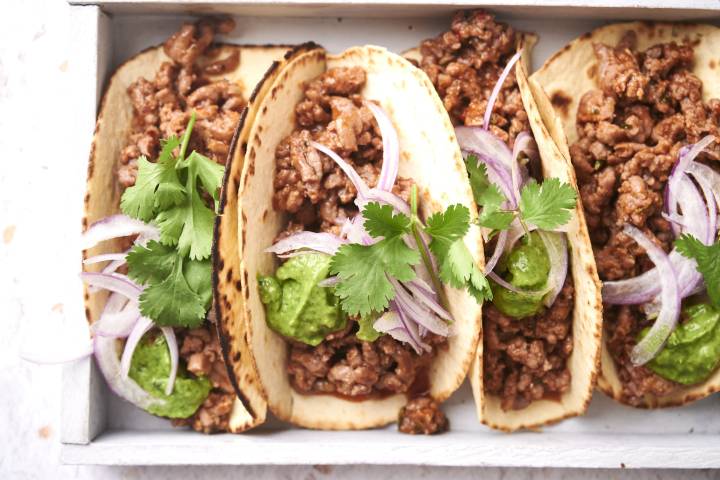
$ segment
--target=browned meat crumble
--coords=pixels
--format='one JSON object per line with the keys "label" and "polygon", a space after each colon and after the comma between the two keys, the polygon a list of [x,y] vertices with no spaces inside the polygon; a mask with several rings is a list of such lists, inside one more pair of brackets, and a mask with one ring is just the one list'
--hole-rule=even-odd
{"label": "browned meat crumble", "polygon": [[[133,104],[132,132],[118,162],[118,182],[123,189],[135,184],[137,173],[137,159],[143,155],[153,162],[158,156],[161,139],[183,135],[192,111],[196,111],[196,120],[188,151],[195,150],[222,164],[226,161],[230,143],[242,110],[246,103],[238,87],[225,80],[215,81],[209,79],[207,75],[221,75],[236,69],[240,62],[237,52],[218,60],[218,49],[213,44],[214,34],[230,32],[235,27],[232,20],[202,20],[194,24],[186,24],[164,43],[164,52],[171,59],[162,64],[151,81],[140,77],[126,90]],[[225,367],[214,326],[207,323],[200,328],[192,330],[175,329],[181,340],[180,356],[186,362],[188,371],[194,374],[207,376],[214,386],[209,396],[192,417],[173,421],[173,425],[189,425],[195,430],[207,433],[227,431],[229,419],[235,395]],[[128,239],[128,246],[133,243]]]}
{"label": "browned meat crumble", "polygon": [[[500,396],[503,410],[524,409],[531,401],[543,398],[556,398],[570,388],[571,376],[566,362],[572,352],[572,331],[573,291],[572,282],[569,278],[561,294],[551,308],[540,314],[529,318],[515,319],[502,314],[489,303],[483,310],[484,342],[484,387],[487,393]],[[481,10],[457,13],[452,22],[450,30],[421,44],[422,59],[420,65],[432,81],[455,125],[481,126],[490,95],[508,61],[516,53],[519,36],[509,25],[495,21],[493,16]],[[529,120],[523,105],[513,66],[511,73],[505,81],[494,105],[489,127],[491,132],[512,147],[516,136],[523,131],[530,132]]]}
{"label": "browned meat crumble", "polygon": [[[720,117],[720,100],[712,99],[705,103],[702,99],[702,81],[691,71],[694,61],[693,45],[673,43],[655,45],[644,51],[637,51],[635,32],[628,32],[616,47],[594,44],[598,67],[598,89],[586,92],[580,100],[577,113],[577,131],[579,138],[570,148],[588,221],[599,273],[602,280],[619,280],[634,277],[654,267],[643,250],[621,231],[625,224],[636,225],[668,253],[672,248],[674,237],[669,222],[662,217],[664,194],[669,175],[682,147],[698,141],[708,134],[718,135],[718,121]],[[646,368],[632,366],[629,356],[640,330],[651,323],[638,307],[605,305],[605,327],[609,350],[617,365],[625,402],[641,405],[645,394],[661,396],[671,392],[678,386],[673,382],[662,378]],[[717,168],[720,148],[715,144],[698,159]]]}
{"label": "browned meat crumble", "polygon": [[429,396],[423,396],[411,399],[401,410],[399,414],[398,426],[398,430],[403,433],[410,434],[422,434],[426,435],[440,433],[447,431],[449,424],[448,419],[440,409],[440,404]]}

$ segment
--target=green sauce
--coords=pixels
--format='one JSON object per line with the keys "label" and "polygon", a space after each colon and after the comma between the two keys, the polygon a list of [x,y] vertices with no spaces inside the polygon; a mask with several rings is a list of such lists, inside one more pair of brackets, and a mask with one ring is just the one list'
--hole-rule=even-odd
{"label": "green sauce", "polygon": [[547,283],[550,267],[550,260],[546,249],[542,240],[538,234],[533,231],[529,236],[525,236],[502,261],[499,266],[499,274],[512,285],[521,289],[539,292],[535,294],[529,293],[516,293],[501,286],[491,280],[491,286],[493,294],[493,303],[503,314],[517,318],[523,318],[539,313],[543,307],[543,299],[545,295],[544,287]]}
{"label": "green sauce", "polygon": [[[685,308],[684,313],[689,319],[673,331],[664,347],[656,357],[647,364],[652,371],[665,378],[687,386],[699,383],[710,377],[720,364],[720,310],[706,304],[697,304]],[[640,333],[639,340],[645,335],[650,328],[646,328]]]}
{"label": "green sauce", "polygon": [[323,254],[310,253],[293,257],[278,268],[274,276],[258,277],[260,298],[266,307],[266,321],[270,328],[282,335],[313,346],[317,345],[330,333],[343,329],[347,323],[347,318],[342,312],[333,288],[318,286],[318,283],[328,276],[331,258]]}
{"label": "green sauce", "polygon": [[207,397],[211,389],[211,382],[206,377],[192,377],[184,370],[179,368],[172,393],[168,396],[164,393],[170,370],[170,357],[167,345],[163,334],[153,337],[146,335],[136,348],[133,354],[129,375],[139,386],[152,395],[165,400],[165,404],[161,406],[152,406],[148,408],[149,412],[155,415],[171,418],[187,418],[194,414]]}

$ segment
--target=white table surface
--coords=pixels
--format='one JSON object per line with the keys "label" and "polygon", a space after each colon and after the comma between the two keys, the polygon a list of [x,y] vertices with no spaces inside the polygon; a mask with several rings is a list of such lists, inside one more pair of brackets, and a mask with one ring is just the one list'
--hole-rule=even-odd
{"label": "white table surface", "polygon": [[[0,17],[0,308],[3,330],[0,334],[0,479],[137,479],[246,478],[261,479],[284,478],[315,480],[334,478],[365,479],[434,478],[481,479],[559,478],[703,479],[720,478],[720,471],[701,471],[557,470],[402,467],[325,466],[251,467],[125,467],[121,468],[63,466],[59,464],[60,367],[30,365],[20,359],[20,351],[38,351],[39,334],[71,329],[70,319],[78,317],[62,303],[79,286],[68,282],[61,274],[80,262],[76,247],[83,192],[84,158],[72,158],[67,140],[73,128],[81,128],[72,120],[73,99],[84,94],[73,80],[74,66],[70,61],[69,38],[72,32],[68,19],[70,9],[63,0],[15,0],[4,2]],[[92,137],[88,128],[87,141]]]}

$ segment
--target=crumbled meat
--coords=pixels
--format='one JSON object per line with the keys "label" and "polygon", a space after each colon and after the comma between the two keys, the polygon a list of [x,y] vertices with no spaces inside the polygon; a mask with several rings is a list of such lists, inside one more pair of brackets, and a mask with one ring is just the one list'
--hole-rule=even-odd
{"label": "crumbled meat", "polygon": [[[570,148],[588,221],[599,273],[602,280],[619,280],[634,277],[653,267],[644,250],[621,232],[625,224],[634,224],[665,251],[671,251],[674,239],[669,222],[661,216],[668,178],[683,146],[696,142],[708,134],[719,136],[718,99],[702,102],[702,81],[690,70],[694,62],[693,46],[689,44],[665,43],[652,46],[643,52],[636,51],[634,34],[630,31],[616,47],[599,44],[594,46],[598,63],[599,89],[586,92],[581,98],[577,113],[577,130],[579,138]],[[648,322],[639,307],[605,306],[605,321],[609,350],[616,362],[626,402],[640,404],[645,394],[664,395],[672,391],[677,385],[656,375],[645,367],[633,367],[628,358],[639,332]],[[717,169],[720,148],[712,146],[698,158]]]}
{"label": "crumbled meat", "polygon": [[[468,12],[459,12],[453,19],[450,30],[434,38],[423,41],[420,46],[421,57],[420,66],[431,79],[454,123],[468,125],[482,125],[489,97],[505,66],[516,51],[517,43],[515,31],[507,24],[496,22],[492,16],[483,10]],[[515,75],[511,73],[505,81],[494,104],[490,122],[490,131],[512,147],[515,138],[520,132],[529,130],[529,122],[522,101]]]}
{"label": "crumbled meat", "polygon": [[422,434],[427,435],[441,433],[447,430],[449,425],[448,420],[440,408],[439,403],[429,396],[422,396],[410,400],[401,410],[399,414],[398,425],[398,430],[403,433],[410,434]]}
{"label": "crumbled meat", "polygon": [[515,410],[527,407],[532,401],[547,398],[555,399],[570,389],[571,377],[567,362],[572,352],[573,346],[571,326],[574,301],[574,290],[571,277],[568,277],[558,297],[549,309],[532,317],[517,319],[503,314],[491,304],[484,307],[483,328],[485,339],[483,363],[484,388],[487,393],[500,396],[502,410]]}
{"label": "crumbled meat", "polygon": [[[372,187],[377,184],[382,166],[382,138],[373,114],[364,104],[360,92],[366,83],[366,72],[360,67],[332,68],[304,86],[304,97],[295,107],[296,129],[276,147],[276,173],[274,179],[273,208],[293,215],[287,228],[324,231],[337,234],[346,220],[355,215],[357,211],[354,202],[357,193],[352,182],[335,162],[312,146],[310,142],[317,142],[331,149],[353,167],[367,184]],[[411,180],[398,178],[392,192],[407,199],[412,185]]]}
{"label": "crumbled meat", "polygon": [[[345,330],[331,334],[317,346],[313,347],[297,342],[290,343],[290,354],[287,368],[293,387],[301,393],[330,393],[350,397],[366,396],[376,394],[408,393],[416,380],[434,356],[432,351],[419,356],[407,345],[401,343],[386,334],[374,342],[361,341],[355,335],[357,322],[350,321]],[[439,337],[434,337],[435,344],[439,342]]]}
{"label": "crumbled meat", "polygon": [[207,325],[202,327],[182,332],[178,331],[181,338],[180,357],[185,362],[186,368],[192,374],[209,378],[213,387],[210,394],[194,415],[186,419],[173,420],[173,424],[177,426],[190,426],[195,430],[205,433],[210,433],[227,431],[231,411],[235,395],[220,349],[219,341],[215,330]]}
{"label": "crumbled meat", "polygon": [[118,181],[123,189],[134,185],[137,174],[137,160],[141,155],[154,162],[159,152],[160,140],[175,136],[181,136],[190,118],[191,111],[195,111],[197,116],[189,147],[221,163],[225,163],[231,140],[245,102],[238,85],[223,80],[210,82],[204,74],[217,75],[237,67],[239,60],[235,51],[227,58],[218,60],[201,68],[196,62],[210,47],[216,31],[225,30],[231,26],[225,21],[202,21],[194,24],[186,24],[164,44],[164,51],[172,61],[164,62],[159,68],[153,80],[140,78],[129,86],[127,91],[133,106],[133,123],[129,140],[121,153],[118,170]]}

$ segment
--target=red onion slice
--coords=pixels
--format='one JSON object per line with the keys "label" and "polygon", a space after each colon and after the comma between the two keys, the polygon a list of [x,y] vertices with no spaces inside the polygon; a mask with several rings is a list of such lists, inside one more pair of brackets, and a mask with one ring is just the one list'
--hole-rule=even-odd
{"label": "red onion slice", "polygon": [[92,326],[93,332],[97,335],[118,338],[125,338],[130,334],[141,315],[138,304],[132,300],[121,311],[113,313],[103,313],[99,319]]}
{"label": "red onion slice", "polygon": [[488,261],[485,266],[485,275],[491,273],[497,264],[505,250],[505,248],[508,236],[508,230],[504,230],[499,232],[497,238],[495,247],[492,255]]}
{"label": "red onion slice", "polygon": [[693,175],[701,189],[707,209],[708,216],[707,233],[707,245],[714,243],[717,233],[718,223],[717,225],[718,215],[717,203],[710,182],[703,177],[694,173],[691,175]]}
{"label": "red onion slice", "polygon": [[273,245],[264,251],[268,253],[274,253],[280,255],[302,249],[310,250],[331,255],[335,254],[342,244],[347,242],[333,234],[322,232],[315,232],[303,231],[291,235],[277,242]]}
{"label": "red onion slice", "polygon": [[[427,290],[418,287],[412,282],[406,282],[402,284],[411,293],[413,298],[417,300],[427,308],[433,312],[439,317],[448,321],[453,321],[451,314],[448,311],[444,309],[436,299],[434,292],[431,295]],[[448,326],[443,323],[446,327]]]}
{"label": "red onion slice", "polygon": [[647,334],[633,349],[631,353],[631,360],[634,365],[642,365],[653,359],[662,348],[675,327],[679,317],[680,311],[681,299],[675,272],[672,264],[667,254],[659,247],[634,226],[626,225],[623,232],[635,240],[645,251],[658,270],[662,286],[661,291],[662,306],[659,315]]}
{"label": "red onion slice", "polygon": [[366,201],[360,202],[356,202],[361,210],[369,202],[373,202],[373,201],[390,205],[397,211],[409,216],[411,212],[410,207],[403,199],[393,193],[375,188],[369,190]]}
{"label": "red onion slice", "polygon": [[517,287],[508,282],[494,272],[490,272],[487,276],[493,280],[497,284],[506,289],[515,293],[531,295],[544,295],[550,291],[550,290],[547,286],[540,290],[524,290]]}
{"label": "red onion slice", "polygon": [[533,160],[539,158],[539,153],[537,145],[533,137],[528,132],[524,131],[519,133],[515,139],[512,156],[511,167],[513,190],[516,198],[519,203],[520,195],[520,189],[527,181],[528,176],[526,168],[521,168],[519,157],[522,152],[529,158]]}
{"label": "red onion slice", "polygon": [[124,260],[126,254],[122,253],[110,253],[106,254],[103,254],[90,257],[84,260],[83,263],[87,265],[109,261]]}
{"label": "red onion slice", "polygon": [[691,163],[686,170],[696,178],[702,177],[708,184],[714,195],[716,203],[720,205],[720,174],[710,167],[706,165],[696,162],[691,162]]}
{"label": "red onion slice", "polygon": [[363,103],[372,113],[379,127],[382,138],[383,146],[383,161],[380,176],[378,181],[377,188],[387,192],[391,191],[398,174],[400,153],[398,136],[392,122],[386,112],[378,105],[372,102],[367,101]]}
{"label": "red onion slice", "polygon": [[100,242],[116,238],[134,235],[142,235],[155,237],[159,237],[159,230],[153,225],[145,223],[122,214],[117,214],[106,217],[94,223],[82,234],[81,241],[81,248],[85,250],[93,247]]}
{"label": "red onion slice", "polygon": [[166,395],[170,395],[173,391],[175,380],[177,376],[179,360],[179,352],[177,340],[173,328],[165,326],[167,327],[161,327],[161,331],[165,337],[169,352],[170,358],[170,371],[168,380],[166,385],[165,392]]}
{"label": "red onion slice", "polygon": [[433,313],[416,299],[395,279],[390,279],[396,293],[395,301],[399,308],[405,312],[409,318],[416,323],[424,327],[428,330],[438,335],[444,336],[448,336],[448,324],[442,321]]}
{"label": "red onion slice", "polygon": [[483,129],[488,130],[493,109],[498,96],[506,79],[509,75],[514,65],[521,57],[521,52],[517,52],[508,62],[495,85],[489,98],[483,120]]}
{"label": "red onion slice", "polygon": [[549,288],[549,292],[544,299],[544,304],[548,307],[552,306],[564,286],[568,271],[569,260],[567,240],[565,235],[561,233],[548,232],[541,230],[537,231],[544,244],[550,261],[550,269],[547,286]]}
{"label": "red onion slice", "polygon": [[310,142],[311,146],[324,154],[334,161],[343,171],[353,184],[357,191],[357,195],[362,201],[369,195],[369,188],[362,178],[360,176],[353,168],[350,164],[349,164],[332,150],[329,148],[317,142]]}
{"label": "red onion slice", "polygon": [[124,275],[116,274],[109,274],[90,272],[82,272],[80,275],[81,279],[90,286],[104,289],[121,294],[131,300],[137,301],[142,290],[137,284]]}
{"label": "red onion slice", "polygon": [[146,317],[141,317],[136,323],[126,341],[120,362],[122,379],[127,379],[131,364],[133,353],[144,335],[154,326],[154,322]]}
{"label": "red onion slice", "polygon": [[117,395],[142,409],[147,410],[151,407],[156,406],[161,406],[165,404],[165,400],[154,397],[144,390],[134,381],[130,378],[122,374],[120,362],[117,349],[117,340],[113,338],[97,336],[94,339],[94,353],[97,364],[104,376],[109,387]]}

